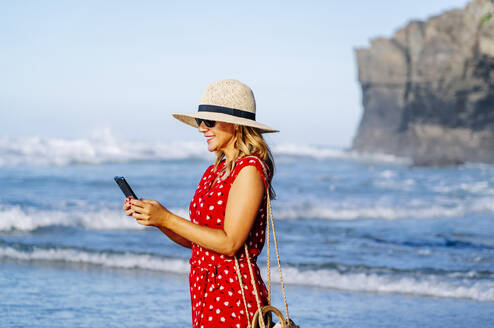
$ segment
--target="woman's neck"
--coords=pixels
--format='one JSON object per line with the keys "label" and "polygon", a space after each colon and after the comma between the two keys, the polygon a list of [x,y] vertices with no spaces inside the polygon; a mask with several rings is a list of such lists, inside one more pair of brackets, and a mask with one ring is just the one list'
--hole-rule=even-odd
{"label": "woman's neck", "polygon": [[236,151],[234,147],[234,142],[231,142],[223,149],[222,150],[225,155],[226,160],[226,164],[230,163],[234,158],[236,153]]}

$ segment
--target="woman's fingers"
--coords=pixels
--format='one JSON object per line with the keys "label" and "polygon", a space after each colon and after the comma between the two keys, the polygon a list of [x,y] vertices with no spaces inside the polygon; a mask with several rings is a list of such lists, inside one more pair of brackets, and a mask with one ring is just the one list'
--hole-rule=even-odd
{"label": "woman's fingers", "polygon": [[134,211],[133,216],[134,218],[138,220],[148,220],[149,218],[150,217],[146,214],[135,212]]}
{"label": "woman's fingers", "polygon": [[144,203],[143,201],[132,198],[130,201],[130,202],[132,205],[141,206],[141,207],[145,205],[145,201]]}
{"label": "woman's fingers", "polygon": [[140,212],[148,212],[150,206],[142,202],[136,200],[132,200],[131,202],[132,208],[137,210]]}
{"label": "woman's fingers", "polygon": [[145,226],[149,226],[150,225],[148,221],[144,220],[136,220],[136,222],[140,224]]}

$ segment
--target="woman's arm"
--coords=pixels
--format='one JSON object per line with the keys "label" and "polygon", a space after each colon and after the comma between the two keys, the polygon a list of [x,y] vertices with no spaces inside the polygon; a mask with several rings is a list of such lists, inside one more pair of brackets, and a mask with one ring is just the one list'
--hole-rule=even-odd
{"label": "woman's arm", "polygon": [[234,255],[242,245],[246,239],[254,222],[264,194],[264,182],[258,170],[253,166],[246,166],[240,171],[231,187],[226,206],[224,225],[223,229],[217,229],[198,225],[176,215],[170,212],[159,203],[153,200],[142,199],[142,201],[131,199],[133,216],[141,224],[155,226],[166,229],[176,234],[189,241],[216,252],[230,256]]}
{"label": "woman's arm", "polygon": [[186,248],[192,248],[192,244],[191,241],[175,233],[171,230],[163,227],[158,227],[159,229],[173,241],[178,244]]}

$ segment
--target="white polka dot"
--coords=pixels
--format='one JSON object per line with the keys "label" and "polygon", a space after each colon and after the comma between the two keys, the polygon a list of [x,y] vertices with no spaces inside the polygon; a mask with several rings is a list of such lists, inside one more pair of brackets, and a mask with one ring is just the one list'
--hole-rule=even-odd
{"label": "white polka dot", "polygon": [[219,205],[221,205],[223,203],[222,200],[220,200],[216,203]]}
{"label": "white polka dot", "polygon": [[210,220],[210,216],[208,214],[206,217],[206,220]]}
{"label": "white polka dot", "polygon": [[217,309],[216,312],[218,314],[221,312],[220,309]]}
{"label": "white polka dot", "polygon": [[213,318],[211,316],[207,319],[210,321],[212,321]]}
{"label": "white polka dot", "polygon": [[229,304],[228,300],[227,302],[226,300],[224,303],[225,306],[228,306]]}
{"label": "white polka dot", "polygon": [[220,297],[216,297],[216,301],[219,301],[220,299]]}
{"label": "white polka dot", "polygon": [[214,206],[212,204],[209,208],[209,210],[213,210],[214,208]]}
{"label": "white polka dot", "polygon": [[219,319],[223,322],[225,322],[225,318],[223,317],[222,317]]}
{"label": "white polka dot", "polygon": [[230,291],[228,291],[229,296],[232,296],[234,294]]}

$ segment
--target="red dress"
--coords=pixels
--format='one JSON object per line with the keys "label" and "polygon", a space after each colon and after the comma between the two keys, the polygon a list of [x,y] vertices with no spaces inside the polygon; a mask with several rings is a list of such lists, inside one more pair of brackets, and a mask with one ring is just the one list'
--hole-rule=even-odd
{"label": "red dress", "polygon": [[[193,328],[214,327],[247,327],[247,321],[244,304],[236,271],[234,257],[221,254],[192,243],[192,256],[189,262],[191,266],[189,278],[192,308],[192,320]],[[228,177],[224,180],[219,179],[211,185],[217,175],[212,164],[206,171],[201,179],[189,208],[190,219],[193,223],[217,229],[223,229],[226,205],[230,189],[237,175],[243,167],[251,165],[257,168],[263,178],[266,192],[270,178],[269,173],[264,174],[262,160],[255,156],[248,156],[236,160],[234,168]],[[260,301],[262,306],[267,304],[267,289],[262,280],[256,260],[264,245],[265,239],[267,197],[265,191],[263,200],[252,228],[246,240],[246,244],[249,252]],[[245,252],[243,245],[236,254],[239,261],[240,269],[244,286],[250,321],[258,308],[252,284]],[[218,173],[225,164],[223,160],[218,166]]]}

